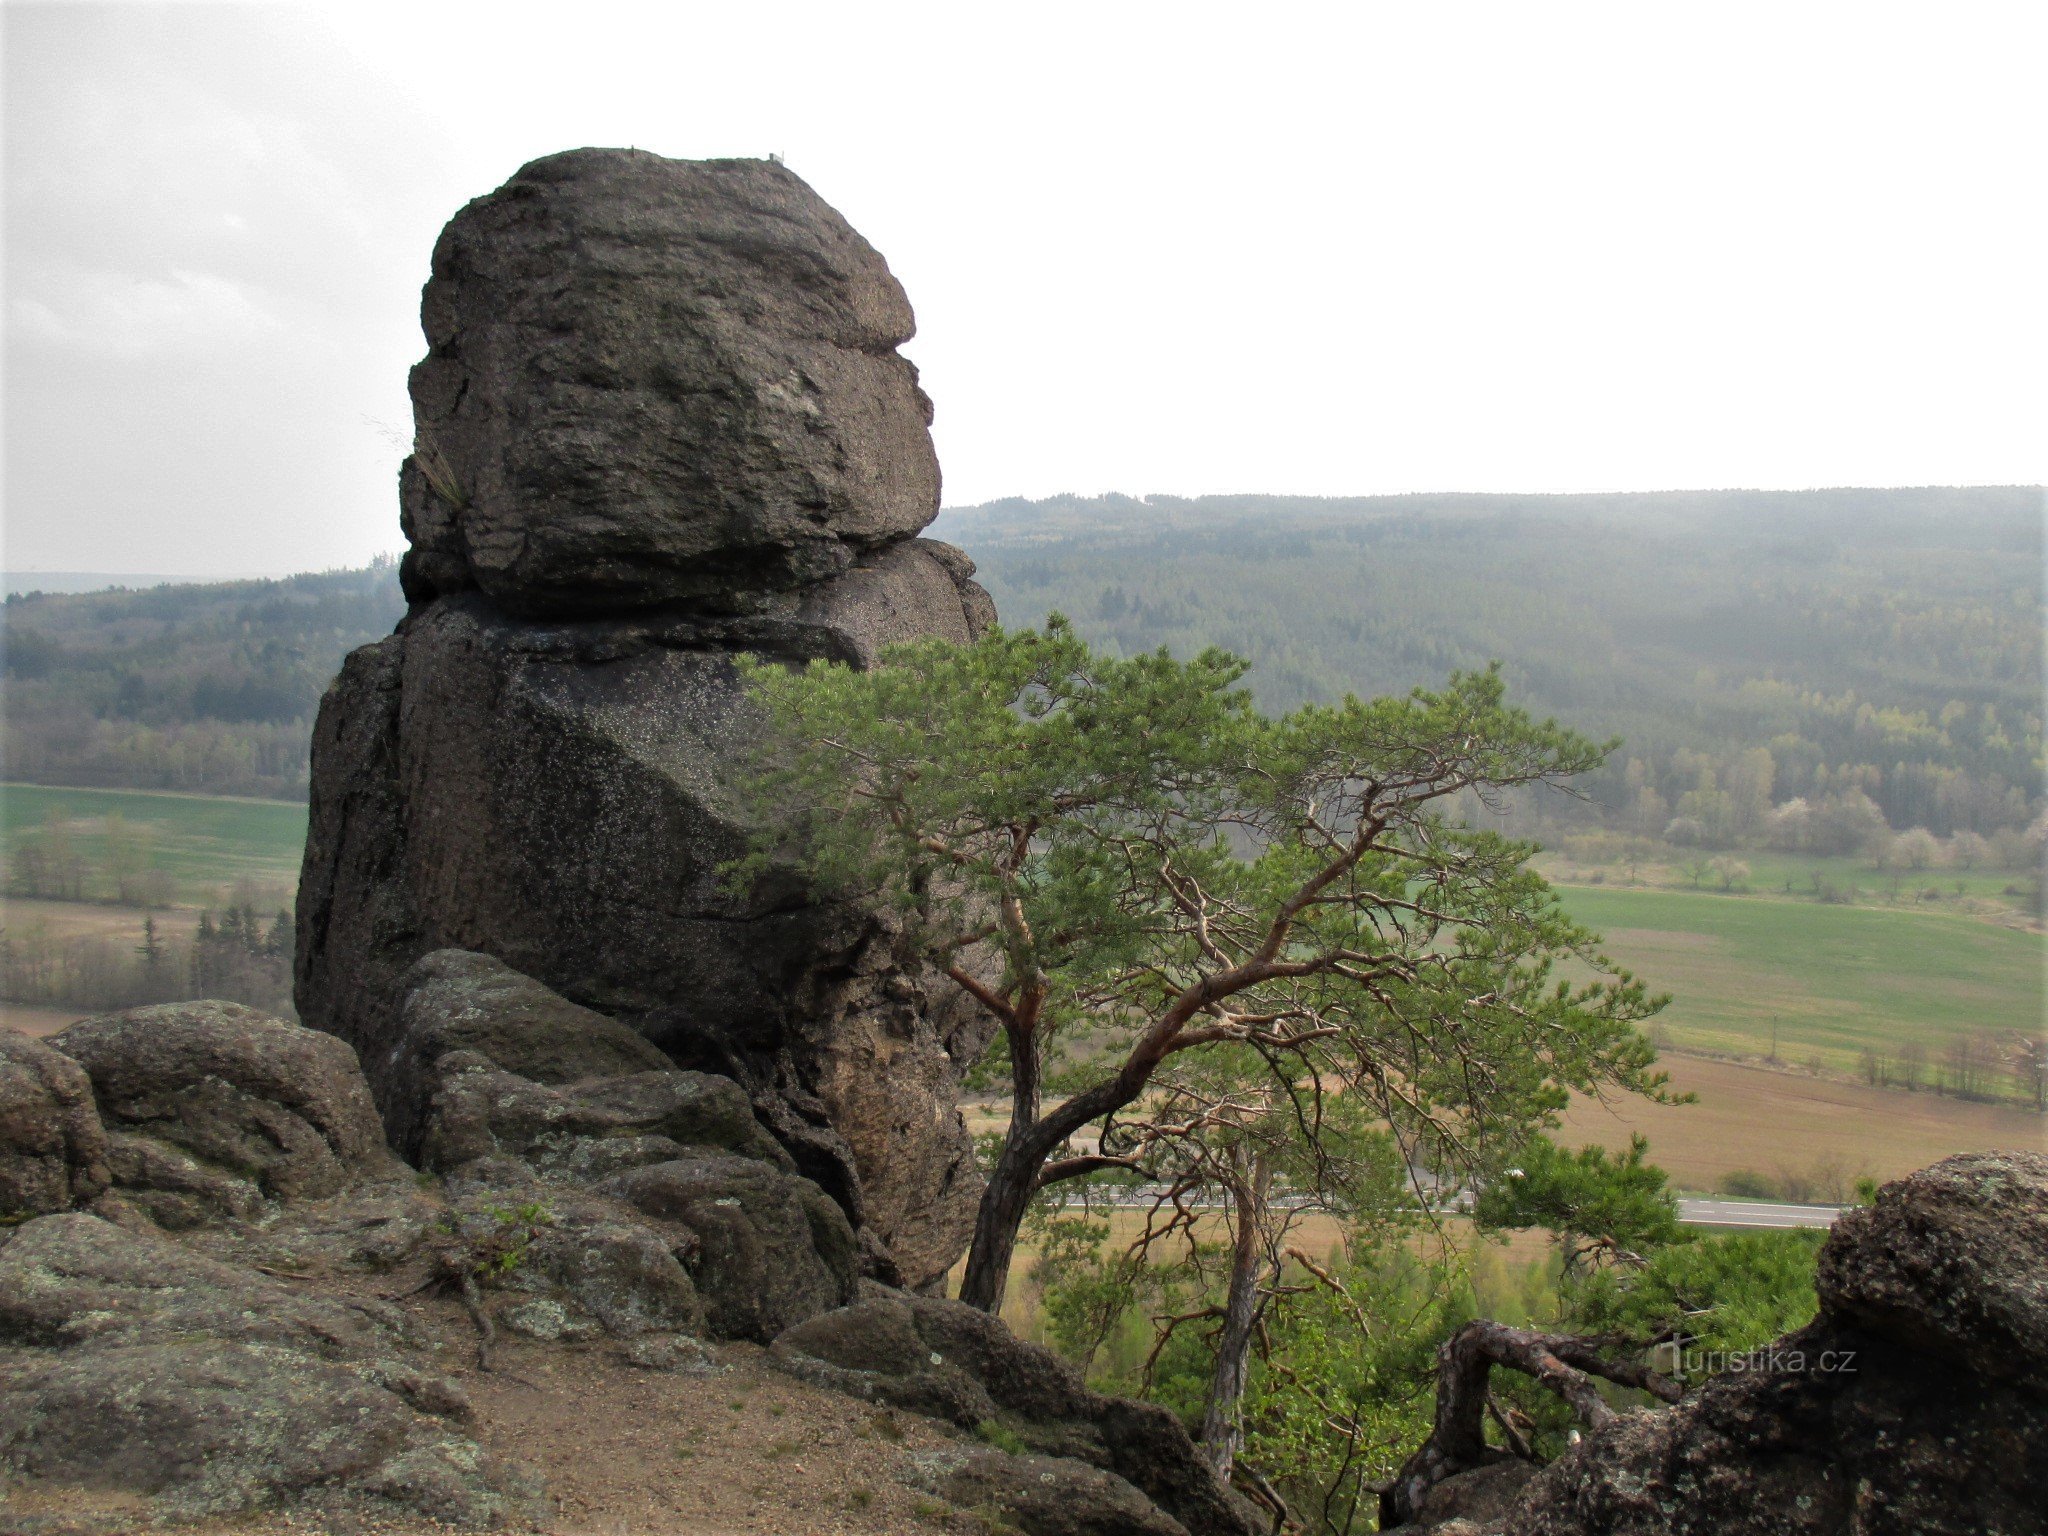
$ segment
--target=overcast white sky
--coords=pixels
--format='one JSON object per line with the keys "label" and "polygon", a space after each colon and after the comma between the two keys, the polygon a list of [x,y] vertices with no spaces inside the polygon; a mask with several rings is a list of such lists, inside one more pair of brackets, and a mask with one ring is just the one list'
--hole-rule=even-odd
{"label": "overcast white sky", "polygon": [[630,144],[682,157],[780,153],[886,255],[914,302],[949,504],[1062,491],[1315,493],[2038,482],[2048,478],[2042,5],[1723,4],[881,4],[97,5],[5,4],[5,566],[226,575],[352,564],[399,545],[393,472],[410,429],[403,379],[420,351],[417,298],[439,224],[531,157],[579,144]]}

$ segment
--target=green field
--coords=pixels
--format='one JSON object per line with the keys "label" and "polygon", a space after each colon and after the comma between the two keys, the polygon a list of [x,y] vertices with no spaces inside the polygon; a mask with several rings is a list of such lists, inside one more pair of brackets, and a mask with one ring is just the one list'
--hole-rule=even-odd
{"label": "green field", "polygon": [[303,803],[131,791],[92,790],[9,784],[0,787],[0,828],[10,857],[22,838],[41,836],[54,818],[87,862],[87,897],[112,899],[106,875],[108,818],[115,817],[136,835],[142,858],[169,876],[179,903],[215,905],[240,882],[288,896],[296,887],[308,815]]}
{"label": "green field", "polygon": [[[1747,849],[1726,853],[1702,852],[1700,860],[1728,857],[1748,868],[1735,893],[1813,899],[1825,888],[1834,892],[1831,904],[1855,904],[1933,910],[2026,910],[2031,896],[2031,877],[2016,870],[1981,866],[1966,870],[1946,865],[1917,871],[1881,869],[1866,857],[1830,856]],[[1700,873],[1696,883],[1686,866],[1687,852],[1661,845],[1655,855],[1637,867],[1632,882],[1622,864],[1575,859],[1564,852],[1546,851],[1536,862],[1549,878],[1564,884],[1602,883],[1621,887],[1721,893],[1721,877],[1710,871]]]}
{"label": "green field", "polygon": [[1950,913],[1734,895],[1564,885],[1561,889],[1569,912],[1604,935],[1611,956],[1675,999],[1657,1022],[1672,1048],[1761,1057],[1770,1053],[1775,1020],[1778,1056],[1800,1064],[1817,1055],[1830,1070],[1854,1072],[1866,1044],[1887,1050],[1917,1039],[1933,1058],[1950,1038],[1983,1030],[2003,1033],[2041,1028],[2048,999],[2043,980],[2048,943],[2042,935]]}

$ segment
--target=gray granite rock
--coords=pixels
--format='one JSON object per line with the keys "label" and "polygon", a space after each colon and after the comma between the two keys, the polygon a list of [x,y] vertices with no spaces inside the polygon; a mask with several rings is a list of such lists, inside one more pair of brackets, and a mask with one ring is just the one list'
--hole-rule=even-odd
{"label": "gray granite rock", "polygon": [[364,1177],[400,1177],[405,1171],[385,1146],[383,1129],[352,1050],[344,1042],[232,1002],[197,1001],[140,1008],[79,1022],[49,1038],[48,1047],[82,1066],[107,1130],[106,1161],[116,1191],[151,1218],[167,1226],[193,1226],[217,1219],[250,1219],[269,1202],[323,1198]]}
{"label": "gray granite rock", "polygon": [[14,1030],[0,1030],[0,1219],[13,1220],[65,1210],[95,1198],[109,1184],[106,1137],[93,1098],[90,1079],[75,1061],[33,1038]]}
{"label": "gray granite rock", "polygon": [[409,589],[415,597],[477,585],[503,610],[533,616],[605,613],[666,602],[742,610],[759,594],[819,581],[848,570],[863,553],[916,533],[937,514],[940,475],[928,432],[931,409],[899,347],[915,330],[910,305],[880,256],[792,172],[768,161],[675,161],[637,150],[582,149],[540,159],[461,211],[441,234],[421,309],[430,352],[411,375],[419,444],[405,476]]}

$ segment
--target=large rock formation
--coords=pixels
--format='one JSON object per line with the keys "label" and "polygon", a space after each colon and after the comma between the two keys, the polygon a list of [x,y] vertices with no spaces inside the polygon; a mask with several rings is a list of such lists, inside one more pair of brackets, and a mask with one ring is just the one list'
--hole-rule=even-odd
{"label": "large rock formation", "polygon": [[675,162],[639,152],[584,150],[540,160],[457,215],[438,244],[422,307],[429,352],[411,379],[419,441],[400,478],[410,612],[392,638],[351,655],[323,703],[314,739],[311,821],[298,907],[296,1002],[302,1019],[355,1045],[398,1145],[409,1150],[423,1104],[406,1005],[424,983],[408,969],[433,950],[477,950],[636,1031],[677,1063],[734,1077],[798,1163],[859,1225],[872,1273],[920,1286],[941,1277],[963,1247],[980,1185],[955,1100],[955,1064],[986,1038],[958,993],[915,966],[888,920],[858,905],[816,902],[786,880],[735,894],[718,872],[746,843],[731,784],[750,725],[731,662],[735,652],[869,664],[883,645],[928,634],[966,640],[994,616],[960,551],[913,537],[936,512],[938,479],[914,368],[894,351],[913,326],[907,300],[878,255],[795,176],[770,162]]}
{"label": "large rock formation", "polygon": [[940,473],[926,429],[932,413],[913,366],[895,352],[915,331],[910,304],[880,256],[796,176],[770,161],[676,162],[646,153],[586,150],[539,160],[453,219],[437,244],[421,314],[430,352],[411,375],[419,443],[404,480],[409,582],[419,596],[479,586],[504,612],[578,618],[676,601],[723,611],[752,609],[761,593],[820,582],[918,532],[937,512]]}

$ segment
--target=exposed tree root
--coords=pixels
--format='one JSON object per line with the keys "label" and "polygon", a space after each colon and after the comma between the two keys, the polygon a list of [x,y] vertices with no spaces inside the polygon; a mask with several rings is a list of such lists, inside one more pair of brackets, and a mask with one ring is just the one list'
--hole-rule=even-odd
{"label": "exposed tree root", "polygon": [[1591,1378],[1598,1376],[1674,1403],[1684,1394],[1679,1384],[1628,1358],[1610,1358],[1606,1351],[1633,1347],[1623,1340],[1540,1333],[1481,1319],[1462,1326],[1438,1350],[1436,1418],[1430,1435],[1405,1463],[1380,1496],[1380,1522],[1382,1530],[1410,1522],[1431,1488],[1452,1475],[1506,1459],[1509,1454],[1486,1445],[1484,1423],[1490,1409],[1519,1454],[1527,1455],[1527,1442],[1493,1403],[1488,1388],[1492,1367],[1503,1364],[1525,1373],[1565,1402],[1584,1426],[1596,1430],[1616,1417]]}
{"label": "exposed tree root", "polygon": [[477,1362],[479,1371],[487,1373],[492,1371],[491,1354],[495,1341],[495,1329],[484,1303],[481,1288],[474,1273],[466,1270],[459,1277],[459,1291],[463,1305],[479,1335]]}

